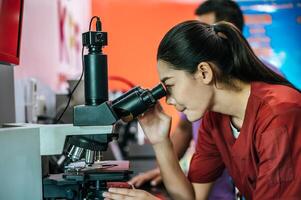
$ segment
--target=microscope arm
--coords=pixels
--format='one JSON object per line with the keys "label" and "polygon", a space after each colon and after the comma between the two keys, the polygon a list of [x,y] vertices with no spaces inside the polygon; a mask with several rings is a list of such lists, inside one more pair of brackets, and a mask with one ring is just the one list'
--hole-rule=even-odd
{"label": "microscope arm", "polygon": [[40,129],[40,138],[41,150],[40,148],[41,155],[55,155],[62,154],[64,147],[65,141],[67,136],[82,136],[93,135],[108,134],[112,134],[113,128],[114,127],[110,125],[106,126],[74,126],[71,124],[64,124],[62,125],[53,125],[41,126]]}

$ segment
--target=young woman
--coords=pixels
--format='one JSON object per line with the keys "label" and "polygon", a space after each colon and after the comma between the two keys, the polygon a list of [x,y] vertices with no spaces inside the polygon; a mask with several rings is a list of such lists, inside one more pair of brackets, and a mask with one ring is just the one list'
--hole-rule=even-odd
{"label": "young woman", "polygon": [[[195,154],[192,159],[188,178],[183,174],[169,138],[171,118],[166,115],[159,104],[151,110],[141,116],[139,120],[145,133],[153,145],[165,185],[172,199],[198,200],[206,199],[214,182],[221,174],[226,167],[233,180],[240,191],[247,199],[286,199],[295,200],[300,199],[301,193],[301,93],[286,80],[269,69],[255,56],[247,42],[236,28],[231,23],[221,22],[214,25],[209,25],[196,21],[186,21],[172,28],[164,37],[160,44],[157,55],[159,76],[168,91],[167,103],[175,106],[177,110],[184,113],[189,121],[195,121],[203,117],[202,124],[199,131],[199,137]],[[113,188],[103,194],[108,199],[157,199],[145,191],[134,189],[130,190]]]}

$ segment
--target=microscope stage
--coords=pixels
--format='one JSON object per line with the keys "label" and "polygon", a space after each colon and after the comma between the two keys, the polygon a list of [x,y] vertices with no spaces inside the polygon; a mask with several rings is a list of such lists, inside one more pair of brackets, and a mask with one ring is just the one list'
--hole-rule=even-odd
{"label": "microscope stage", "polygon": [[82,200],[81,196],[85,196],[91,194],[98,196],[101,196],[103,192],[107,190],[107,188],[113,185],[124,185],[129,179],[132,173],[129,169],[129,161],[99,161],[101,162],[96,162],[91,166],[85,166],[80,162],[70,164],[66,173],[60,174],[53,174],[43,179],[44,198],[60,198],[65,198],[69,196],[73,196],[75,197],[70,199]]}
{"label": "microscope stage", "polygon": [[[70,163],[72,164],[68,166],[68,171],[63,174],[63,178],[67,179],[68,180],[75,180],[79,181],[88,180],[92,180],[97,181],[95,180],[104,181],[119,181],[124,180],[132,173],[129,169],[129,161],[98,161],[100,162],[96,162],[91,166],[85,166],[85,165],[84,162],[78,162],[74,165],[74,163]],[[74,166],[76,167],[72,169],[72,167],[70,169],[70,166]],[[80,168],[79,166],[84,166]]]}

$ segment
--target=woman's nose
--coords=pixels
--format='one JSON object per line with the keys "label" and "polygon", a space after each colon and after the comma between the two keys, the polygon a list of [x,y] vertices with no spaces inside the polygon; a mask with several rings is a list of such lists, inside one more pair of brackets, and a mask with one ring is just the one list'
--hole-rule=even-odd
{"label": "woman's nose", "polygon": [[166,103],[169,105],[175,105],[176,102],[174,98],[173,98],[169,95],[167,95],[166,98]]}

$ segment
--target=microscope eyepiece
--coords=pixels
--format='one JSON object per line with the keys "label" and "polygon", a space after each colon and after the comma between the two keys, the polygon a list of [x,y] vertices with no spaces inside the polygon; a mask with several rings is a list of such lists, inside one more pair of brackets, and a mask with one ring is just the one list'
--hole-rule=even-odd
{"label": "microscope eyepiece", "polygon": [[167,94],[165,89],[162,84],[158,84],[158,85],[154,87],[151,91],[152,96],[157,100],[165,96],[167,95],[165,94]]}
{"label": "microscope eyepiece", "polygon": [[133,89],[124,94],[120,97],[113,101],[112,102],[112,107],[118,117],[119,118],[126,122],[133,120],[136,117],[144,112],[149,108],[156,104],[157,100],[158,100],[163,97],[166,96],[166,92],[162,84],[158,84],[157,86],[150,90],[146,89],[143,89],[139,87],[136,87]]}

